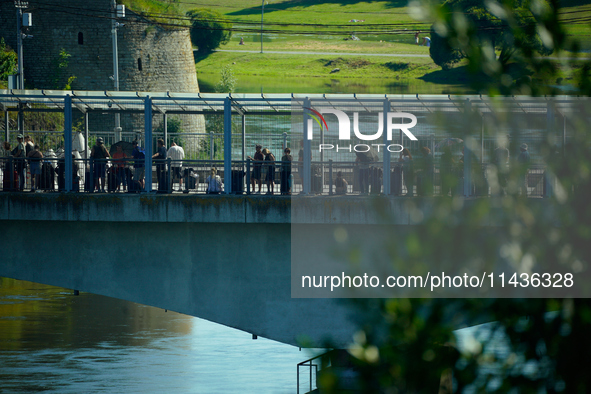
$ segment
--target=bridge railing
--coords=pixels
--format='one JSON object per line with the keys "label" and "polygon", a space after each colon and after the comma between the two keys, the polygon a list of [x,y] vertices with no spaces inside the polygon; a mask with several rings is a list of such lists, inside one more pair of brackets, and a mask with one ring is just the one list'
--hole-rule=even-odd
{"label": "bridge railing", "polygon": [[[162,193],[209,194],[225,193],[230,182],[232,194],[260,194],[287,195],[303,193],[303,163],[298,161],[255,162],[249,159],[245,161],[232,161],[231,176],[226,176],[223,160],[168,160],[154,161],[152,167],[152,190]],[[396,162],[390,164],[390,171],[386,174],[390,179],[390,196],[427,196],[448,195],[487,196],[503,194],[512,189],[517,189],[519,194],[531,197],[544,197],[548,194],[549,178],[543,165],[535,164],[529,166],[516,175],[510,173],[511,167],[507,165],[500,168],[490,163],[477,163],[466,169],[461,161],[447,165],[439,160],[428,165],[418,160],[414,163]],[[370,195],[385,194],[383,164],[379,162],[335,162],[329,160],[322,162],[316,161],[311,163],[311,195],[337,196],[342,195]],[[104,160],[84,159],[78,156],[72,160],[72,192],[88,193],[94,191],[117,192],[141,192],[145,190],[143,162],[137,163],[133,158],[110,159]],[[65,191],[65,158],[45,157],[39,161],[39,179],[35,179],[34,174],[36,165],[32,159],[18,159],[8,155],[0,159],[2,191]],[[215,176],[211,176],[212,169],[216,170]]]}
{"label": "bridge railing", "polygon": [[[323,367],[324,357],[325,359],[326,354],[321,354],[304,361],[297,364],[297,394],[299,394],[303,383],[306,387],[302,388],[302,392],[307,393],[311,392],[318,387],[316,383],[319,369]],[[302,373],[305,377],[303,382],[301,377]],[[307,385],[305,380],[307,380]]]}

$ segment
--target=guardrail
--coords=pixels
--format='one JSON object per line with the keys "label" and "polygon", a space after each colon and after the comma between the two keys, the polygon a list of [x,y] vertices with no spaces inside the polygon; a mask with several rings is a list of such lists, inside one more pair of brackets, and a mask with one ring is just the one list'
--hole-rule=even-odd
{"label": "guardrail", "polygon": [[[322,367],[322,364],[312,363],[316,360],[324,361],[321,359],[331,352],[329,352],[319,355],[297,364],[297,394],[301,393],[300,392],[300,367],[309,367],[309,392],[317,388],[315,382],[316,384],[316,378],[320,367]],[[330,359],[328,359],[329,365],[324,366],[330,366]]]}
{"label": "guardrail", "polygon": [[[151,189],[159,193],[184,193],[211,194],[226,193],[228,183],[232,181],[231,192],[237,194],[290,195],[303,193],[303,163],[295,161],[256,162],[252,160],[231,162],[231,177],[225,175],[224,160],[175,160],[153,160]],[[531,165],[518,176],[509,174],[509,168],[499,169],[489,163],[474,165],[469,173],[470,179],[466,182],[466,171],[461,165],[447,166],[438,163],[428,167],[398,162],[390,164],[390,196],[487,196],[505,194],[512,188],[529,197],[543,197],[547,195],[548,179],[544,165]],[[100,160],[72,158],[72,191],[81,193],[104,192],[141,192],[146,191],[144,161],[137,162],[130,158]],[[346,195],[371,195],[384,194],[384,172],[382,163],[329,162],[311,162],[310,194],[331,196]],[[63,158],[47,157],[39,160],[5,157],[0,159],[2,191],[41,191],[48,192],[65,191],[65,162]],[[35,171],[40,179],[35,179]],[[215,168],[215,175],[210,174]]]}

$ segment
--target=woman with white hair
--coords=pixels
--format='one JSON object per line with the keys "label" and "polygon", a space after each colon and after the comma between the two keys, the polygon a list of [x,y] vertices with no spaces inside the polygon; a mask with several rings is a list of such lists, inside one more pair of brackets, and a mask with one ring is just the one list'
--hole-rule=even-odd
{"label": "woman with white hair", "polygon": [[209,194],[220,194],[223,190],[223,184],[221,179],[219,175],[217,175],[217,171],[216,168],[211,168],[210,175],[207,177],[206,182],[207,186],[206,193]]}

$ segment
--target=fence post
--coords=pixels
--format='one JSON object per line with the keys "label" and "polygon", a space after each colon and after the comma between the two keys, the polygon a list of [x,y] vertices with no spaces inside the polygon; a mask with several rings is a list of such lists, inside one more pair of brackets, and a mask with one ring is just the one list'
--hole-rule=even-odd
{"label": "fence post", "polygon": [[[553,189],[553,180],[548,169],[546,164],[544,172],[544,193],[543,197],[548,198],[552,197]],[[547,133],[549,134],[554,131],[554,127],[555,117],[554,108],[552,100],[547,101]]]}
{"label": "fence post", "polygon": [[303,181],[303,194],[308,195],[311,191],[311,147],[310,141],[308,138],[308,133],[312,131],[307,129],[312,126],[310,121],[309,110],[305,108],[311,108],[311,102],[309,98],[305,98],[304,100],[303,119],[304,123],[303,128],[303,174],[300,174]]}
{"label": "fence post", "polygon": [[89,113],[87,110],[84,115],[84,119],[85,141],[84,151],[85,153],[84,158],[87,159],[89,158],[88,146],[89,138]]}
{"label": "fence post", "polygon": [[90,156],[89,163],[89,178],[90,176],[89,185],[89,192],[92,193],[94,192],[94,159],[91,157]]}
{"label": "fence post", "polygon": [[383,104],[383,120],[384,134],[383,132],[384,139],[383,164],[383,192],[385,195],[389,195],[391,189],[390,180],[391,154],[387,148],[391,141],[388,140],[387,125],[388,118],[388,114],[390,110],[390,104],[389,100],[385,97]]}
{"label": "fence post", "polygon": [[[472,185],[471,168],[472,154],[471,150],[467,145],[469,138],[464,137],[465,141],[464,142],[463,154],[464,158],[463,179],[464,177],[463,188],[463,193],[464,197],[470,197],[472,194]],[[465,112],[466,122],[468,122],[472,114],[471,111],[471,103],[469,99],[466,99],[465,106]]]}
{"label": "fence post", "polygon": [[232,134],[232,129],[231,114],[232,116],[231,100],[228,96],[224,101],[224,174],[225,194],[230,194],[232,191],[232,174],[231,170],[232,150],[232,142],[231,138]]}
{"label": "fence post", "polygon": [[165,147],[168,146],[169,146],[168,139],[168,134],[167,119],[168,121],[167,113],[164,113],[163,116],[163,121],[164,137],[164,141]]}
{"label": "fence post", "polygon": [[10,141],[9,134],[9,113],[7,109],[3,112],[5,112],[5,133],[5,141]]}
{"label": "fence post", "polygon": [[144,126],[145,148],[145,192],[152,192],[152,159],[153,151],[152,146],[153,142],[152,137],[152,102],[150,96],[146,96],[144,100]]}
{"label": "fence post", "polygon": [[[185,179],[185,188],[184,193],[189,193],[189,182],[190,172],[189,168],[183,170]],[[181,189],[183,188],[178,188]],[[182,175],[181,176],[182,178]]]}
{"label": "fence post", "polygon": [[168,194],[171,194],[172,192],[172,182],[171,165],[172,161],[170,157],[168,157],[167,160],[167,172],[168,176],[167,183],[167,188]]}
{"label": "fence post", "polygon": [[214,133],[212,130],[210,133],[210,160],[214,160]]}
{"label": "fence post", "polygon": [[15,168],[14,164],[14,160],[12,156],[10,155],[8,159],[8,168],[10,173],[9,177],[10,179],[10,183],[9,190],[12,191],[17,191],[18,187],[16,190],[14,187],[14,180],[15,182],[14,174]]}
{"label": "fence post", "polygon": [[332,196],[333,192],[333,160],[331,159],[329,159],[329,195]]}
{"label": "fence post", "polygon": [[247,194],[248,196],[251,192],[250,187],[251,184],[250,179],[250,171],[251,161],[249,157],[246,161],[246,176],[247,190]]}
{"label": "fence post", "polygon": [[65,180],[65,191],[68,192],[72,191],[72,122],[72,99],[70,95],[66,95],[64,102],[64,144]]}

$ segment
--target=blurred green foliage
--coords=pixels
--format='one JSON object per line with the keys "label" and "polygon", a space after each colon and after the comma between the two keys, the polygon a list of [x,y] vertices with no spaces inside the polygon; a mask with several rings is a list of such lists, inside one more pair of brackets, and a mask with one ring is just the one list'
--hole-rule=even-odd
{"label": "blurred green foliage", "polygon": [[[451,392],[582,393],[591,391],[591,376],[587,371],[591,361],[591,303],[586,283],[589,275],[589,246],[591,239],[591,209],[587,201],[591,193],[591,141],[589,137],[586,100],[582,99],[580,108],[569,114],[568,139],[559,143],[550,134],[540,143],[540,155],[546,171],[557,181],[551,197],[543,200],[523,197],[518,190],[523,178],[523,169],[514,164],[504,175],[507,180],[506,195],[476,198],[473,204],[464,204],[461,197],[432,197],[432,213],[407,236],[395,235],[387,248],[393,266],[414,274],[460,264],[474,264],[484,270],[493,268],[497,257],[501,255],[516,272],[572,272],[582,291],[581,298],[544,299],[544,289],[537,288],[536,298],[522,298],[525,293],[507,293],[510,298],[450,299],[358,299],[350,300],[359,330],[349,349],[357,382],[353,385],[338,372],[328,370],[319,380],[322,392],[332,393],[356,386],[360,393],[447,393]],[[579,43],[567,36],[556,15],[558,3],[533,0],[518,3],[534,16],[535,21],[523,26],[514,1],[487,2],[481,5],[503,25],[503,37],[512,37],[512,61],[495,56],[494,44],[479,34],[478,21],[464,15],[465,9],[454,10],[424,1],[422,5],[422,17],[434,19],[445,45],[463,54],[473,77],[472,84],[479,91],[490,95],[545,94],[558,74],[559,67],[577,66],[581,69],[574,87],[582,95],[591,94],[590,61],[578,57]],[[463,324],[487,323],[469,345],[459,346],[454,330]],[[554,58],[538,56],[529,39],[538,34],[547,49],[554,51]],[[544,75],[545,79],[515,78],[510,70],[516,66]],[[490,175],[491,187],[498,189],[501,170],[493,165]],[[503,137],[500,126],[490,134],[500,141]],[[497,220],[493,229],[484,219],[491,217]],[[500,125],[510,123],[511,119],[497,119]],[[466,127],[464,138],[468,140],[470,127]],[[479,115],[465,111],[466,118]]]}

